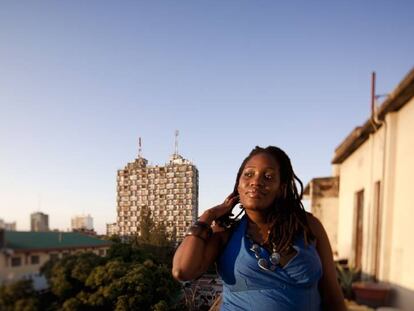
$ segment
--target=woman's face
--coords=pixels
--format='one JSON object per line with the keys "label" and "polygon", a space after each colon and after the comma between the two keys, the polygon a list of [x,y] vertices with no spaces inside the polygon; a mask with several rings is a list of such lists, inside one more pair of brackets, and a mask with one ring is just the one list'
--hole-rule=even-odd
{"label": "woman's face", "polygon": [[272,204],[281,191],[281,185],[279,171],[279,165],[275,159],[266,153],[261,153],[252,157],[246,164],[242,172],[239,180],[238,189],[240,200],[240,202],[246,210],[265,210]]}

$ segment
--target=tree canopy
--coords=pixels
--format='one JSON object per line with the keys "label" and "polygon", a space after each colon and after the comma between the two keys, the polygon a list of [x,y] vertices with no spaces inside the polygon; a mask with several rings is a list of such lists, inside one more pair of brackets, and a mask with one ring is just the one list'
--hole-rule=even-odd
{"label": "tree canopy", "polygon": [[154,241],[154,236],[150,234],[147,241],[137,239],[131,243],[116,242],[109,250],[106,257],[101,257],[92,253],[85,253],[67,256],[59,260],[51,261],[42,267],[41,271],[46,277],[50,287],[47,293],[35,293],[30,281],[21,281],[5,286],[0,287],[0,310],[10,311],[19,310],[35,311],[40,310],[68,310],[72,311],[81,310],[116,310],[120,311],[135,310],[152,310],[156,311],[173,310],[184,310],[183,306],[179,303],[182,294],[180,284],[172,278],[170,271],[172,248],[163,241],[166,237],[165,232],[157,237],[158,242]]}

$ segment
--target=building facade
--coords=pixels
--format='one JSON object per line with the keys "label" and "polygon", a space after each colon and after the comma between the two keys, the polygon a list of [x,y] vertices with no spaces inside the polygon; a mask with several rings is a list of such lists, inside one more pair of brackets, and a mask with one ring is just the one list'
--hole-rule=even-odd
{"label": "building facade", "polygon": [[79,233],[67,232],[35,232],[5,231],[0,228],[0,285],[12,282],[21,279],[32,279],[36,289],[44,289],[47,285],[44,276],[39,273],[40,269],[48,260],[61,258],[68,255],[86,252],[91,252],[104,257],[113,242],[102,240]]}
{"label": "building facade", "polygon": [[414,259],[414,246],[410,234],[413,226],[414,212],[412,205],[412,179],[414,175],[414,70],[413,68],[378,109],[375,119],[369,119],[361,126],[356,128],[337,148],[332,163],[339,166],[340,177],[338,239],[338,251],[341,256],[349,258],[354,265],[361,267],[362,271],[378,280],[389,282],[394,290],[393,301],[394,305],[409,311],[414,304],[414,270],[412,266]]}
{"label": "building facade", "polygon": [[339,177],[337,224],[337,249],[339,258],[348,259],[350,265],[360,268],[365,279],[379,281],[388,283],[392,287],[391,304],[403,310],[412,310],[414,303],[414,271],[412,263],[414,259],[414,245],[411,238],[411,230],[413,226],[414,212],[412,205],[412,179],[414,175],[414,69],[412,69],[396,88],[378,108],[373,110],[373,115],[362,125],[355,128],[336,148],[332,164]]}
{"label": "building facade", "polygon": [[118,229],[117,223],[116,222],[114,223],[110,223],[106,224],[106,235],[109,237],[115,235],[117,235],[119,230]]}
{"label": "building facade", "polygon": [[31,231],[38,232],[44,232],[49,231],[49,217],[48,215],[41,212],[35,212],[30,215],[31,223]]}
{"label": "building facade", "polygon": [[16,222],[6,223],[8,222],[6,222],[2,219],[0,219],[0,229],[3,229],[9,231],[16,231]]}
{"label": "building facade", "polygon": [[126,165],[124,169],[118,170],[117,177],[117,227],[119,236],[141,235],[141,225],[142,221],[146,215],[150,214],[155,225],[162,223],[172,238],[177,241],[182,240],[188,227],[195,221],[198,214],[198,171],[195,165],[181,156],[177,153],[171,156],[169,163],[164,166],[154,166],[148,165],[148,161],[140,156],[133,162]]}
{"label": "building facade", "polygon": [[333,177],[327,177],[313,178],[306,186],[304,190],[304,199],[310,200],[311,213],[321,221],[327,233],[335,259],[338,255],[337,237],[338,233],[338,210],[339,176],[335,176]]}
{"label": "building facade", "polygon": [[79,216],[74,216],[71,220],[71,225],[72,231],[81,230],[93,230],[93,218],[89,215],[77,215]]}

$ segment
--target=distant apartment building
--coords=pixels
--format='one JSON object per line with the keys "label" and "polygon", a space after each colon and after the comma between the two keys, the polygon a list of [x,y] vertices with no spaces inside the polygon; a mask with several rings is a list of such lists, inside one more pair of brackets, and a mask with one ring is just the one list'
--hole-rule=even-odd
{"label": "distant apartment building", "polygon": [[117,226],[118,234],[122,236],[135,235],[141,235],[141,222],[146,215],[150,214],[155,225],[162,223],[166,227],[167,233],[171,234],[177,242],[183,239],[187,228],[196,218],[198,214],[198,170],[190,161],[185,159],[176,152],[171,157],[169,162],[163,166],[154,166],[148,165],[148,161],[139,155],[134,162],[129,163],[117,173]]}
{"label": "distant apartment building", "polygon": [[105,256],[112,242],[92,237],[82,234],[70,232],[35,232],[5,231],[0,229],[0,285],[25,278],[29,278],[33,280],[36,289],[44,289],[46,286],[46,281],[43,276],[38,273],[40,269],[48,260],[61,258],[68,255],[89,251],[101,256]]}
{"label": "distant apartment building", "polygon": [[31,223],[31,231],[38,232],[42,232],[49,231],[49,217],[48,215],[41,212],[35,212],[30,215]]}
{"label": "distant apartment building", "polygon": [[16,222],[6,223],[8,222],[6,222],[2,219],[0,219],[0,229],[3,229],[9,231],[16,231]]}
{"label": "distant apartment building", "polygon": [[118,233],[118,228],[117,223],[108,223],[110,224],[106,224],[106,235],[108,236],[117,235]]}
{"label": "distant apartment building", "polygon": [[82,230],[86,230],[89,231],[93,230],[93,218],[89,215],[76,215],[78,216],[74,216],[71,220],[71,227],[72,231]]}

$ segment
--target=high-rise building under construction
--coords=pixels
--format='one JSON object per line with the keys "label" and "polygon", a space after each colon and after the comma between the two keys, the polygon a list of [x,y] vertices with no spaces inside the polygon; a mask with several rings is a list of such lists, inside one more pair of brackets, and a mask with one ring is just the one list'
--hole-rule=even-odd
{"label": "high-rise building under construction", "polygon": [[127,164],[124,169],[118,170],[117,179],[117,221],[116,225],[119,236],[141,235],[141,224],[146,215],[150,214],[155,225],[163,223],[168,233],[172,234],[175,240],[179,241],[183,239],[187,228],[196,220],[198,213],[198,171],[195,165],[178,154],[177,149],[166,165],[162,166],[157,165],[153,166],[149,165],[147,160],[141,156],[141,148],[135,161]]}

